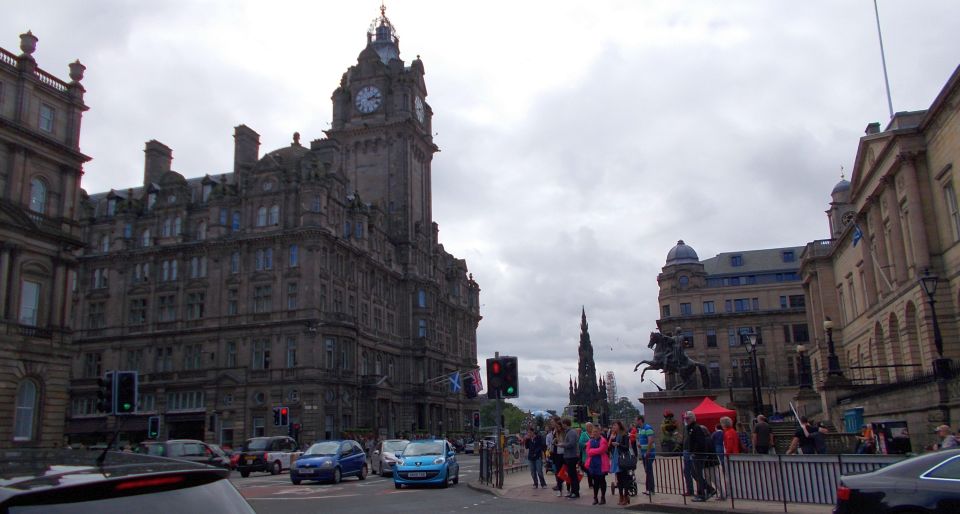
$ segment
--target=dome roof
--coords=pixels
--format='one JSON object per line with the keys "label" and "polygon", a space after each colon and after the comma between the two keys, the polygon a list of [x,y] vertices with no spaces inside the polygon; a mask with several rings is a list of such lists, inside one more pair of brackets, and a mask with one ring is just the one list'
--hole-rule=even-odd
{"label": "dome roof", "polygon": [[299,140],[299,133],[294,133],[294,142],[289,146],[272,151],[263,156],[258,163],[258,168],[263,169],[267,169],[275,167],[282,168],[287,168],[297,163],[305,155],[309,153],[308,149],[300,145]]}
{"label": "dome roof", "polygon": [[832,191],[831,195],[838,193],[849,191],[851,186],[850,182],[842,178],[835,186]]}
{"label": "dome roof", "polygon": [[676,246],[673,247],[668,253],[666,263],[667,266],[679,264],[699,263],[699,257],[693,248],[685,244],[683,240],[679,240]]}

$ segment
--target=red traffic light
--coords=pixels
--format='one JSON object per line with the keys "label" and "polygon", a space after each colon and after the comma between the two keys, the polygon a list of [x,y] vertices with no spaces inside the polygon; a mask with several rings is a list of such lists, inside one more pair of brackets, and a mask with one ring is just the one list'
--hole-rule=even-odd
{"label": "red traffic light", "polygon": [[284,408],[281,409],[281,415],[285,415],[284,416],[288,414],[288,409],[284,407]]}
{"label": "red traffic light", "polygon": [[502,369],[499,361],[493,361],[491,365],[491,371],[495,374],[500,374]]}

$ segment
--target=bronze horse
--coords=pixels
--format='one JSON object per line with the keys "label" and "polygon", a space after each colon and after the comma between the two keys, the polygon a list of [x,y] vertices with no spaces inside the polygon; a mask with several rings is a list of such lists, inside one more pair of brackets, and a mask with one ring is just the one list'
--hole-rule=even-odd
{"label": "bronze horse", "polygon": [[[643,382],[645,372],[649,370],[661,370],[667,373],[678,373],[681,381],[671,389],[675,390],[685,389],[690,381],[694,379],[694,373],[699,370],[700,374],[700,385],[702,389],[709,386],[708,370],[705,365],[688,357],[681,346],[674,337],[664,335],[658,332],[651,332],[648,347],[654,349],[654,354],[652,360],[642,360],[635,366],[634,373],[642,365],[648,365],[641,374],[641,382]],[[656,387],[662,391],[661,387],[655,383]]]}

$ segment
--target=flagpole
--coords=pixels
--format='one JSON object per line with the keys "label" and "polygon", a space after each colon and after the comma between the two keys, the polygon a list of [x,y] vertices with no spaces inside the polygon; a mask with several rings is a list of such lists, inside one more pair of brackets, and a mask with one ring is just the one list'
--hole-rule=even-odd
{"label": "flagpole", "polygon": [[878,9],[877,0],[874,0],[875,14],[876,21],[881,54],[882,64],[888,104],[888,107],[890,119],[892,119],[894,115],[893,111],[891,95],[884,50]]}

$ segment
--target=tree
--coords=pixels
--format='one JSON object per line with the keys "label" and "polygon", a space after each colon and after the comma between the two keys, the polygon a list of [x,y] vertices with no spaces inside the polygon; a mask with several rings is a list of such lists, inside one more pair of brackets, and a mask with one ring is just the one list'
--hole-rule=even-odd
{"label": "tree", "polygon": [[610,420],[620,420],[627,424],[635,419],[639,414],[639,410],[631,403],[629,399],[625,397],[622,397],[611,407]]}
{"label": "tree", "polygon": [[[528,414],[509,402],[504,402],[502,412],[505,419],[506,429],[508,433],[516,433],[524,429],[524,420],[527,418]],[[483,403],[480,408],[481,416],[481,425],[484,427],[491,427],[495,425],[496,401],[489,401]]]}

